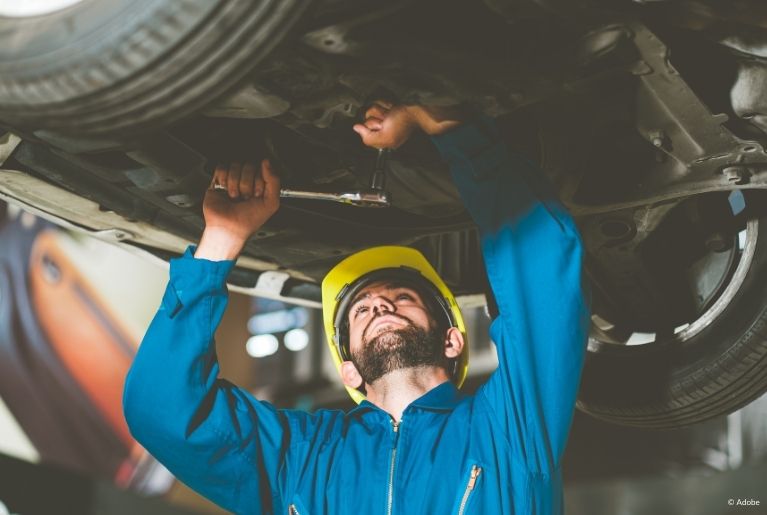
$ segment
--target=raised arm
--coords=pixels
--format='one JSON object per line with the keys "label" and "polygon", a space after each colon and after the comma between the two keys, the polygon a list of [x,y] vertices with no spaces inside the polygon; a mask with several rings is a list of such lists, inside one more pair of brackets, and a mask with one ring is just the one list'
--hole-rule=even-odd
{"label": "raised arm", "polygon": [[126,419],[134,437],[182,481],[233,512],[248,513],[273,512],[272,503],[284,478],[284,460],[290,435],[286,415],[218,377],[219,371],[213,336],[227,305],[226,278],[248,236],[276,211],[279,204],[279,181],[264,162],[262,169],[263,178],[251,166],[234,173],[224,169],[217,170],[214,180],[226,186],[231,180],[233,188],[228,191],[209,190],[204,201],[206,230],[193,258],[190,248],[182,258],[171,260],[170,279],[160,307],[143,340],[126,381],[124,403]]}
{"label": "raised arm", "polygon": [[517,455],[532,473],[547,476],[559,468],[573,414],[584,356],[589,318],[582,288],[582,250],[579,235],[571,217],[550,192],[538,169],[521,157],[511,154],[502,143],[492,120],[481,119],[435,137],[435,143],[450,166],[453,177],[467,208],[480,230],[481,243],[488,276],[500,313],[491,326],[491,336],[498,349],[499,367],[477,395],[486,399],[500,426],[504,428]]}
{"label": "raised arm", "polygon": [[365,122],[354,127],[369,146],[399,146],[417,127],[432,135],[435,144],[450,167],[453,178],[466,207],[479,229],[487,272],[500,313],[491,326],[491,337],[498,347],[499,367],[477,394],[508,438],[518,462],[543,480],[558,470],[570,427],[584,357],[589,316],[581,284],[581,242],[573,220],[550,191],[539,170],[524,159],[509,152],[501,141],[493,120],[481,117],[461,123],[449,110],[434,111],[414,106],[393,106],[382,102],[368,111]]}

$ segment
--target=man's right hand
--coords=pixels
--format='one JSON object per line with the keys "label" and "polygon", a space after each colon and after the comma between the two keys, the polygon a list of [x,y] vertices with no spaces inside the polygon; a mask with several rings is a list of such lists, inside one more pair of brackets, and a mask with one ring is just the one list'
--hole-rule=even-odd
{"label": "man's right hand", "polygon": [[251,163],[242,164],[234,163],[228,167],[220,166],[216,168],[210,188],[206,192],[203,204],[203,212],[206,226],[194,257],[216,261],[234,259],[239,255],[248,238],[260,228],[279,208],[280,194],[280,180],[274,172],[268,160],[261,161],[260,171]]}

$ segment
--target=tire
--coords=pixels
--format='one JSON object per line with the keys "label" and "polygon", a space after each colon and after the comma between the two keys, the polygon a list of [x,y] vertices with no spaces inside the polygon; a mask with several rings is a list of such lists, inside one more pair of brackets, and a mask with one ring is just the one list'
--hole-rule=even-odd
{"label": "tire", "polygon": [[[742,274],[734,294],[722,297],[724,306],[708,325],[687,340],[660,341],[649,344],[634,346],[590,343],[579,394],[578,407],[597,418],[625,425],[662,429],[686,426],[732,412],[760,396],[767,388],[767,215],[749,220],[749,229],[756,241],[742,251],[745,257],[751,248],[753,253],[747,260],[748,266],[734,272]],[[764,201],[764,196],[757,198],[756,204]]]}
{"label": "tire", "polygon": [[43,130],[70,135],[121,134],[132,133],[167,125],[193,112],[236,87],[283,37],[311,2],[303,0],[84,0],[68,8],[44,15],[22,18],[0,18],[0,121],[11,126],[31,131]]}

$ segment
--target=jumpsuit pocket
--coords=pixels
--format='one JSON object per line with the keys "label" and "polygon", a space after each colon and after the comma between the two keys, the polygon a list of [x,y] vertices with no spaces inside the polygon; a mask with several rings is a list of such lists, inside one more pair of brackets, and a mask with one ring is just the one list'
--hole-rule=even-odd
{"label": "jumpsuit pocket", "polygon": [[483,470],[477,463],[472,466],[466,481],[464,484],[464,489],[460,501],[457,512],[458,515],[465,515],[467,507],[472,496],[478,485],[479,480]]}
{"label": "jumpsuit pocket", "polygon": [[289,504],[288,515],[308,515],[308,512],[303,506],[299,499],[295,498],[293,503]]}

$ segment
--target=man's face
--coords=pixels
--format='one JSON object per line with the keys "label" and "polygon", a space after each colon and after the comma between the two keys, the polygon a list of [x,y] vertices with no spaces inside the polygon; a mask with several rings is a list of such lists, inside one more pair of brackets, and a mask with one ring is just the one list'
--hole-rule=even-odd
{"label": "man's face", "polygon": [[352,301],[348,314],[350,351],[351,359],[365,383],[370,384],[385,374],[395,370],[420,366],[439,366],[446,368],[449,361],[444,354],[444,336],[438,333],[434,322],[421,296],[415,289],[402,285],[383,282],[378,282],[364,288]]}

